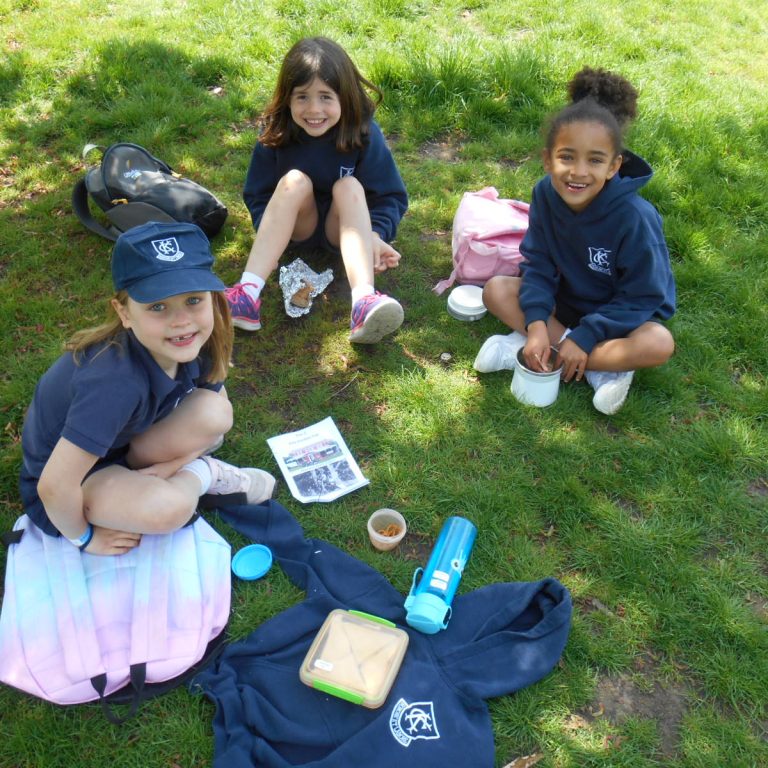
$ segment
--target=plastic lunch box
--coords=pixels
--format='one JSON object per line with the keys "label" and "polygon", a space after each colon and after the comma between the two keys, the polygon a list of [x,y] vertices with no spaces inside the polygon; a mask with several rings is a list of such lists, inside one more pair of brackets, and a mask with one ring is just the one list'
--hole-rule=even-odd
{"label": "plastic lunch box", "polygon": [[372,709],[380,707],[384,702],[399,671],[409,640],[407,633],[387,620],[357,611],[337,609],[331,611],[316,636],[300,668],[300,680],[307,685],[329,694]]}

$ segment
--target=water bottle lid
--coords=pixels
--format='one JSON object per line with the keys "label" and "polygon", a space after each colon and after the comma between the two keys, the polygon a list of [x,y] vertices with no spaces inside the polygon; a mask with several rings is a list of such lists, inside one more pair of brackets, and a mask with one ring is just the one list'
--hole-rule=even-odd
{"label": "water bottle lid", "polygon": [[451,608],[440,598],[427,592],[416,595],[409,595],[405,603],[406,613],[406,622],[413,628],[426,634],[434,634],[447,626],[451,613]]}

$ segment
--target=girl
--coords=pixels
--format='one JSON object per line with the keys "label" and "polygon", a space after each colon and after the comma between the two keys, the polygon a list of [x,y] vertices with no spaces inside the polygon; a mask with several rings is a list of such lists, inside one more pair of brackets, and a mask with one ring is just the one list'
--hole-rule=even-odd
{"label": "girl", "polygon": [[[405,187],[378,125],[371,118],[382,96],[380,90],[361,75],[345,51],[333,41],[316,36],[298,41],[289,51],[282,64],[274,94],[262,117],[264,128],[252,156],[244,188],[244,199],[257,232],[241,281],[226,291],[235,327],[251,331],[261,329],[260,294],[269,275],[277,268],[279,258],[289,244],[307,248],[321,248],[341,255],[351,289],[351,342],[373,343],[396,330],[403,321],[403,309],[397,301],[374,290],[374,274],[397,266],[402,256],[389,244],[408,205]],[[376,102],[367,94],[366,88],[376,93]]]}
{"label": "girl", "polygon": [[549,371],[549,346],[560,345],[554,365],[563,365],[563,380],[586,378],[595,390],[593,405],[605,414],[615,414],[625,401],[635,369],[663,365],[675,351],[672,335],[661,323],[675,312],[675,286],[659,213],[637,193],[650,179],[653,171],[642,159],[623,148],[623,129],[636,114],[637,92],[626,79],[606,71],[585,68],[569,82],[570,104],[551,120],[542,159],[548,175],[534,187],[528,231],[520,247],[526,260],[521,265],[521,278],[496,276],[487,282],[482,297],[489,310],[515,331],[508,336],[492,336],[482,346],[473,365],[481,373],[514,367],[514,359],[522,346],[527,367]]}
{"label": "girl", "polygon": [[192,518],[201,494],[244,493],[249,503],[259,503],[271,497],[276,480],[260,469],[239,469],[204,454],[232,427],[232,409],[223,387],[232,348],[232,330],[222,283],[211,271],[213,260],[206,235],[195,225],[150,223],[130,229],[117,240],[111,261],[116,294],[110,303],[110,317],[104,325],[77,333],[68,345],[68,351],[41,377],[23,427],[21,492],[26,514],[45,534],[66,536],[74,546],[93,554],[121,554],[138,545],[142,533],[166,533],[182,527]]}

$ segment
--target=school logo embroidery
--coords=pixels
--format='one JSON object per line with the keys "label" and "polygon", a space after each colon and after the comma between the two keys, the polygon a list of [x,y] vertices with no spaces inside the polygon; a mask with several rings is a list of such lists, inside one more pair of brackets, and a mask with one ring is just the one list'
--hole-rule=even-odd
{"label": "school logo embroidery", "polygon": [[589,260],[588,267],[594,271],[609,275],[611,274],[609,263],[609,256],[611,251],[601,248],[589,247]]}
{"label": "school logo embroidery", "polygon": [[390,729],[395,739],[404,747],[408,747],[413,740],[420,739],[439,739],[440,735],[436,725],[433,702],[416,702],[409,704],[402,697],[394,706],[390,716]]}
{"label": "school logo embroidery", "polygon": [[155,251],[157,259],[162,261],[173,262],[180,260],[185,254],[180,249],[177,241],[175,237],[171,237],[162,239],[150,241]]}
{"label": "school logo embroidery", "polygon": [[339,172],[339,178],[349,177],[354,175],[355,166],[351,167],[340,166]]}

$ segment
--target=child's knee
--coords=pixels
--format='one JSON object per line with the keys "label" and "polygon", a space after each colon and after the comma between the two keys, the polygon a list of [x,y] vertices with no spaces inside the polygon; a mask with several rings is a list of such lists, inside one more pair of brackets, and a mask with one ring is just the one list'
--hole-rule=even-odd
{"label": "child's knee", "polygon": [[274,194],[301,198],[313,195],[313,185],[309,176],[300,170],[292,169],[285,174],[279,181]]}
{"label": "child's knee", "polygon": [[669,330],[665,326],[658,325],[657,340],[656,348],[661,361],[659,365],[663,364],[669,360],[675,351],[675,343],[674,338]]}
{"label": "child's knee", "polygon": [[231,403],[228,398],[216,393],[211,392],[214,396],[207,400],[206,407],[202,409],[202,417],[205,421],[206,431],[217,436],[227,434],[231,429],[234,422],[233,408]]}
{"label": "child's knee", "polygon": [[346,176],[336,181],[333,186],[332,191],[333,200],[338,204],[346,201],[361,200],[365,201],[365,191],[358,179],[353,176]]}
{"label": "child's knee", "polygon": [[482,296],[484,305],[493,313],[496,308],[503,307],[512,302],[518,303],[519,286],[520,280],[515,277],[501,276],[497,275],[489,279],[484,286]]}
{"label": "child's knee", "polygon": [[642,326],[638,337],[641,341],[641,347],[638,351],[646,363],[646,367],[656,367],[665,364],[675,351],[675,343],[671,332],[664,326],[659,323],[651,321]]}
{"label": "child's knee", "polygon": [[157,533],[169,533],[179,529],[186,524],[195,512],[195,504],[190,502],[189,495],[176,488],[171,483],[166,483],[162,491],[156,491],[152,503],[152,509],[148,511],[149,526],[152,530],[146,532]]}

